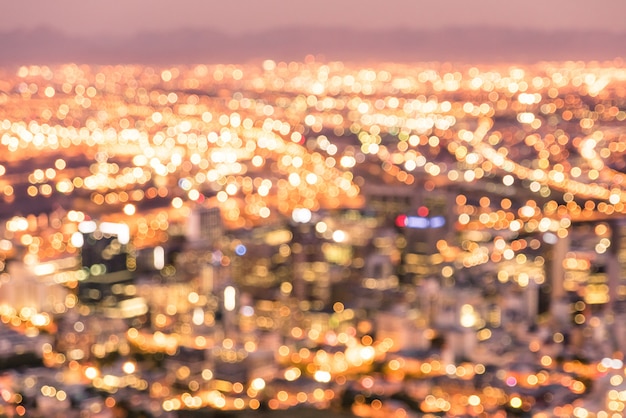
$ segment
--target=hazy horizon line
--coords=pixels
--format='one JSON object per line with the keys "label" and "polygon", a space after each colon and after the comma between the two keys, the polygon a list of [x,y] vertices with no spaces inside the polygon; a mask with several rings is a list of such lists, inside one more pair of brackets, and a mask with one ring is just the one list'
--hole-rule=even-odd
{"label": "hazy horizon line", "polygon": [[106,32],[96,32],[86,35],[82,35],[48,24],[39,24],[31,27],[7,29],[0,29],[0,34],[25,33],[43,31],[55,32],[69,37],[87,39],[104,36],[118,39],[131,38],[139,35],[154,34],[158,35],[181,32],[199,32],[220,34],[232,38],[240,38],[255,34],[284,31],[322,30],[337,31],[344,31],[360,33],[411,32],[440,32],[470,30],[474,31],[500,31],[514,33],[540,33],[544,34],[559,33],[578,33],[582,34],[595,33],[605,33],[615,35],[626,35],[626,29],[602,28],[562,28],[508,27],[504,25],[492,24],[488,25],[474,24],[464,24],[460,25],[452,24],[439,27],[433,27],[413,28],[400,25],[396,27],[376,27],[368,29],[347,27],[339,25],[329,24],[300,25],[294,24],[279,25],[268,28],[257,28],[237,33],[217,28],[209,28],[191,25],[187,27],[169,28],[160,30],[150,29],[142,29],[135,32],[126,33]]}
{"label": "hazy horizon line", "polygon": [[0,58],[0,65],[14,65],[38,63],[80,62],[89,63],[185,64],[210,61],[248,62],[260,59],[297,60],[309,55],[350,62],[376,61],[381,62],[433,62],[533,63],[549,61],[608,61],[626,57],[626,31],[615,32],[595,29],[523,29],[481,25],[453,26],[446,28],[388,28],[359,29],[337,26],[286,26],[263,30],[255,30],[245,34],[229,34],[219,30],[193,27],[171,30],[153,31],[147,30],[131,35],[117,36],[113,34],[87,37],[70,34],[48,25],[42,25],[36,28],[0,31],[0,40],[4,53]]}

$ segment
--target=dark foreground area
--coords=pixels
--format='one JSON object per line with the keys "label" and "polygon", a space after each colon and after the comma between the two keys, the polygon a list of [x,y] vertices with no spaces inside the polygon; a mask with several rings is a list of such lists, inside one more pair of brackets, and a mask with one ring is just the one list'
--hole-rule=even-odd
{"label": "dark foreground area", "polygon": [[304,418],[351,418],[355,417],[354,415],[330,410],[321,410],[310,408],[292,408],[288,410],[264,411],[253,411],[249,410],[241,411],[221,411],[217,410],[189,411],[179,411],[179,418],[206,418],[210,417],[221,418],[289,418],[293,417]]}

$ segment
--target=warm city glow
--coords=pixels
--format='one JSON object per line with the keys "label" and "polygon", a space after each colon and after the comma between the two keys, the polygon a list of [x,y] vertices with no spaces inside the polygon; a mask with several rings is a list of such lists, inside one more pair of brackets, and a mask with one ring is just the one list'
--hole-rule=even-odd
{"label": "warm city glow", "polygon": [[307,56],[301,61],[261,60],[244,64],[133,65],[25,65],[0,70],[0,228],[0,359],[9,371],[0,378],[0,415],[37,416],[80,408],[82,415],[185,415],[215,408],[225,414],[305,408],[371,417],[452,416],[620,417],[626,404],[624,373],[626,284],[626,144],[623,123],[626,119],[623,61],[574,61],[527,64],[376,63],[360,64]]}

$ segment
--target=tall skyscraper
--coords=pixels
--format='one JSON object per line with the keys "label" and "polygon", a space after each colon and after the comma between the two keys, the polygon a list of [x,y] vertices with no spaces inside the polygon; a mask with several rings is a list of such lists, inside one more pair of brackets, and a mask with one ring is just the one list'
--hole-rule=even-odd
{"label": "tall skyscraper", "polygon": [[217,207],[209,207],[197,206],[193,208],[188,221],[187,238],[192,245],[205,246],[213,246],[223,234],[223,226],[220,209]]}
{"label": "tall skyscraper", "polygon": [[84,280],[80,281],[78,286],[79,298],[85,303],[97,304],[110,302],[114,304],[124,296],[124,285],[133,281],[134,259],[129,251],[129,227],[124,224],[105,222],[99,224],[94,221],[86,221],[79,224],[79,233],[83,235],[77,239],[81,244],[81,263],[85,276]]}

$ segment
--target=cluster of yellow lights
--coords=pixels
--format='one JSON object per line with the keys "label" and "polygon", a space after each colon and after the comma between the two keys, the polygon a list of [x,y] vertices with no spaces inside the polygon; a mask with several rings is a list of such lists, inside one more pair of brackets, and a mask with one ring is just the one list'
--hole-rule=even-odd
{"label": "cluster of yellow lights", "polygon": [[[550,200],[530,216],[513,212],[511,207],[477,213],[460,211],[458,227],[542,231],[549,230],[562,237],[568,233],[564,220],[626,212],[622,172],[611,167],[626,151],[618,133],[605,122],[626,120],[626,112],[607,102],[615,82],[624,79],[624,71],[616,68],[568,63],[564,65],[483,71],[473,66],[458,70],[415,69],[400,65],[383,68],[352,69],[341,63],[279,63],[268,60],[260,66],[217,65],[158,69],[148,67],[26,66],[5,77],[13,93],[1,93],[0,143],[10,151],[5,160],[16,161],[35,150],[41,155],[55,155],[54,164],[33,170],[28,176],[28,196],[48,198],[56,194],[85,195],[96,205],[122,205],[125,216],[136,216],[138,204],[147,199],[169,199],[174,210],[209,198],[224,208],[225,220],[238,228],[268,218],[276,212],[288,215],[295,208],[316,209],[358,203],[359,188],[352,173],[370,154],[377,157],[384,172],[399,183],[414,184],[418,176],[429,175],[434,179],[424,185],[428,189],[443,182],[471,182],[500,175],[505,186],[528,180],[530,190],[546,198],[553,191],[564,192],[565,204]],[[499,116],[514,114],[525,136],[524,144],[537,153],[530,162],[519,161],[507,128],[494,124]],[[14,202],[16,176],[0,163],[0,190],[5,201]],[[137,235],[140,242],[163,241],[167,235],[142,227]],[[342,149],[329,138],[351,134],[358,142]],[[93,158],[93,165],[78,167],[70,161],[78,155]],[[559,123],[577,121],[578,136],[558,128]],[[25,99],[34,113],[23,117],[19,109]],[[579,97],[586,95],[598,103],[590,109]],[[575,152],[582,156],[576,164],[566,157]],[[445,150],[454,157],[452,163],[441,158]]]}
{"label": "cluster of yellow lights", "polygon": [[[626,78],[625,69],[573,63],[539,68],[506,67],[486,72],[472,66],[455,71],[444,66],[437,70],[397,65],[358,70],[339,63],[278,63],[266,60],[262,65],[227,65],[161,68],[133,66],[93,67],[72,65],[20,67],[15,74],[2,74],[3,87],[0,93],[0,146],[5,150],[0,161],[0,202],[20,203],[22,188],[30,199],[60,197],[82,199],[92,207],[120,207],[111,217],[129,222],[137,246],[166,242],[170,226],[189,215],[189,207],[208,201],[221,207],[225,220],[233,227],[247,227],[281,214],[290,216],[294,211],[361,205],[360,188],[368,173],[392,184],[423,184],[427,191],[453,184],[464,190],[457,198],[457,229],[470,232],[495,231],[489,244],[467,237],[458,248],[439,240],[432,264],[459,263],[439,267],[443,277],[452,278],[456,266],[473,267],[489,262],[501,263],[497,277],[500,282],[515,281],[520,287],[543,283],[544,258],[525,255],[542,244],[537,238],[506,238],[521,232],[567,236],[572,222],[626,213],[624,136],[613,125],[626,119],[626,112],[612,101],[613,92]],[[272,410],[305,402],[326,405],[336,394],[322,385],[344,379],[346,374],[368,371],[393,348],[393,340],[375,341],[368,335],[357,339],[354,327],[338,332],[292,327],[289,337],[333,344],[338,351],[278,348],[287,382],[309,376],[320,385],[310,391],[275,390],[267,404]],[[108,390],[131,385],[160,397],[164,411],[210,407],[222,409],[258,409],[266,381],[256,378],[247,385],[216,381],[208,368],[179,395],[133,376],[134,364],[124,364],[124,376],[103,375],[92,365],[83,371],[96,387]],[[8,219],[0,250],[8,255],[15,241],[26,248],[26,264],[43,269],[41,260],[77,252],[71,240],[88,211],[72,210],[66,213],[18,216]],[[529,398],[488,386],[478,393],[449,394],[437,386],[419,405],[425,412],[480,415],[502,405],[528,412],[533,405]],[[451,365],[435,359],[414,363],[397,356],[386,364],[390,375],[419,377],[444,376],[467,380],[486,371],[484,365]],[[186,342],[181,335],[158,330],[153,335],[130,328],[125,337],[138,350],[174,354],[181,344],[207,349],[212,343],[202,336]],[[558,383],[577,395],[587,390],[583,383],[569,376],[542,372],[507,377],[524,389]],[[624,410],[623,372],[610,361],[601,361],[591,373],[612,373],[605,416],[614,416]],[[50,315],[26,309],[19,312],[3,305],[0,310],[2,322],[35,330],[51,325]],[[480,197],[478,204],[470,203],[471,186],[479,180],[489,181],[496,192],[510,187],[527,188],[529,198],[519,204],[512,198]],[[227,338],[214,351],[225,361],[238,361],[257,349],[253,341],[239,347]],[[604,253],[610,246],[606,224],[596,226],[596,253]],[[589,270],[589,261],[568,253],[562,266],[569,270]],[[170,305],[154,318],[156,327],[164,330],[179,307]],[[556,406],[555,415],[589,416],[584,407]],[[463,325],[475,328],[478,319],[471,305],[462,305]],[[15,172],[15,163],[38,155],[42,160],[27,172]],[[48,364],[61,365],[69,360],[47,347],[43,353]],[[167,209],[143,211],[140,204],[161,200],[168,202]],[[64,392],[45,385],[41,395],[65,400]],[[54,281],[73,287],[81,278],[58,274]],[[61,313],[78,303],[71,294],[54,312]],[[201,311],[194,325],[212,324],[213,318]],[[189,367],[175,371],[180,381],[190,377]],[[367,375],[359,383],[370,389],[375,380]],[[335,314],[348,315],[351,311],[335,303]],[[564,365],[565,372],[580,372],[582,365]],[[384,412],[384,402],[370,402],[371,409]],[[543,355],[541,366],[554,367],[552,358]],[[477,334],[481,341],[492,337],[486,329]],[[199,305],[197,293],[188,303]],[[349,146],[336,139],[351,138]]]}
{"label": "cluster of yellow lights", "polygon": [[48,327],[52,326],[52,318],[47,312],[38,312],[34,308],[24,307],[18,311],[6,304],[2,304],[0,307],[0,319],[4,324],[8,324],[14,327],[25,327],[28,335],[37,335],[39,329],[44,329],[51,331]]}

